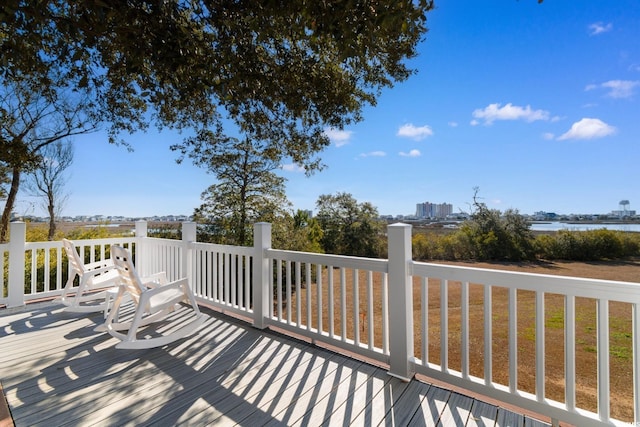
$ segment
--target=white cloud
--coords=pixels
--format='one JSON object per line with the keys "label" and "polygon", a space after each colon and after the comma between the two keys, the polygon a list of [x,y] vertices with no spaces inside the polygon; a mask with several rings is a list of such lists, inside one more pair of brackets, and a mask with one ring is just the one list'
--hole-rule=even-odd
{"label": "white cloud", "polygon": [[616,128],[607,124],[599,119],[593,118],[584,118],[572,125],[569,131],[558,137],[558,140],[579,139],[592,139],[599,138],[614,134],[616,132]]}
{"label": "white cloud", "polygon": [[405,157],[420,157],[421,155],[420,151],[416,149],[412,149],[414,150],[411,150],[407,153],[404,152],[400,152],[399,155]]}
{"label": "white cloud", "polygon": [[403,137],[407,137],[416,140],[421,140],[425,138],[433,135],[432,129],[427,125],[419,127],[414,126],[414,125],[409,123],[404,125],[399,128],[397,132],[397,136]]}
{"label": "white cloud", "polygon": [[[475,119],[484,120],[485,125],[489,125],[498,120],[524,120],[528,122],[531,122],[539,120],[549,120],[549,112],[544,110],[533,110],[528,104],[526,107],[516,106],[509,103],[502,107],[500,103],[494,103],[483,109],[476,109],[472,114]],[[474,120],[470,123],[473,125],[477,125],[480,121]]]}
{"label": "white cloud", "polygon": [[374,151],[372,152],[366,153],[362,153],[358,156],[363,157],[382,157],[386,156],[386,152],[382,151]]}
{"label": "white cloud", "polygon": [[448,125],[451,127],[457,127],[458,125],[458,123],[454,121],[450,121],[449,123],[448,121]]}
{"label": "white cloud", "polygon": [[327,128],[324,130],[324,134],[338,147],[348,144],[351,137],[353,133],[352,131],[342,130],[331,128]]}
{"label": "white cloud", "polygon": [[542,135],[545,140],[553,140],[555,137],[556,136],[552,133],[548,132]]}
{"label": "white cloud", "polygon": [[602,22],[595,22],[597,23],[590,24],[588,27],[590,31],[590,35],[596,35],[608,32],[612,30],[614,26],[610,23],[605,24]]}
{"label": "white cloud", "polygon": [[285,164],[281,165],[281,169],[285,171],[292,172],[303,172],[306,170],[302,167],[294,163],[289,163],[291,164]]}
{"label": "white cloud", "polygon": [[600,88],[608,89],[607,96],[613,98],[628,98],[633,96],[635,88],[640,86],[640,81],[618,80],[611,80],[598,85],[592,84],[586,86],[585,90],[588,91]]}

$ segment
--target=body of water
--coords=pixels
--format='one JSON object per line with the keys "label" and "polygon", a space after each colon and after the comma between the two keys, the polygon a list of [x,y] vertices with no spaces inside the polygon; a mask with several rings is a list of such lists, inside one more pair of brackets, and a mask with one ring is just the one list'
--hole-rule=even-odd
{"label": "body of water", "polygon": [[608,223],[576,223],[554,222],[543,222],[539,223],[532,223],[530,229],[533,231],[558,231],[562,230],[577,231],[584,231],[601,229],[605,229],[628,232],[640,232],[640,224]]}

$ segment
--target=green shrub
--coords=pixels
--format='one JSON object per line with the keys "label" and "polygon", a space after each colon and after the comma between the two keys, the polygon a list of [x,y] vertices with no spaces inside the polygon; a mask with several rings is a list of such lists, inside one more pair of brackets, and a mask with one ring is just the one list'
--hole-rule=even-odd
{"label": "green shrub", "polygon": [[539,258],[552,260],[563,259],[561,260],[591,261],[631,257],[640,255],[640,236],[634,233],[628,233],[603,229],[585,231],[576,231],[562,230],[553,235],[542,235],[537,237],[535,242],[536,252]]}
{"label": "green shrub", "polygon": [[470,259],[483,260],[508,260],[513,261],[530,260],[535,258],[535,250],[532,234],[526,221],[516,210],[507,210],[503,215],[499,210],[489,209],[482,203],[475,203],[476,210],[472,215],[470,220],[464,222],[459,232],[467,239],[460,237],[459,241],[467,246],[463,252],[468,252]]}
{"label": "green shrub", "polygon": [[480,228],[471,223],[465,223],[457,232],[445,234],[439,234],[431,232],[417,232],[412,239],[413,255],[415,260],[498,260],[513,261],[538,259],[578,261],[589,261],[606,260],[640,256],[640,234],[602,229],[589,231],[576,231],[562,230],[555,233],[529,237],[526,232],[517,232],[501,229],[482,232]]}

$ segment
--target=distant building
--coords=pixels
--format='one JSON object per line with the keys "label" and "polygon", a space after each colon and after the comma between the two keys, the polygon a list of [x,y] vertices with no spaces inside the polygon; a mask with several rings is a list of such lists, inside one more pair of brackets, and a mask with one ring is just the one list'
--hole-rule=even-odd
{"label": "distant building", "polygon": [[534,220],[539,221],[553,221],[558,219],[558,215],[553,212],[549,212],[539,211],[534,213],[533,218]]}
{"label": "distant building", "polygon": [[621,218],[632,217],[636,216],[636,211],[634,210],[613,210],[610,215],[614,217]]}
{"label": "distant building", "polygon": [[426,218],[443,219],[452,214],[453,212],[453,208],[452,204],[445,203],[437,204],[432,203],[428,202],[418,203],[416,206],[416,217],[421,218]]}

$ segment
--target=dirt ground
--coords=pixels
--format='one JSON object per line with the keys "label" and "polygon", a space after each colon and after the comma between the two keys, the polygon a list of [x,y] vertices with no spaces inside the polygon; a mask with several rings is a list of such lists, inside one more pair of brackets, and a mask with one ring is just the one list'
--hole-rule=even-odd
{"label": "dirt ground", "polygon": [[[332,289],[334,314],[333,335],[353,339],[357,333],[360,342],[367,344],[371,338],[376,346],[382,347],[382,297],[381,275],[375,274],[370,277],[364,272],[355,273],[334,268]],[[610,386],[611,417],[625,421],[633,421],[632,321],[630,304],[610,302]],[[579,407],[596,411],[597,400],[596,303],[594,299],[576,298],[576,400]],[[582,263],[575,262],[505,263],[443,263],[475,267],[632,282],[640,282],[640,260]],[[565,401],[564,297],[547,293],[545,300],[545,397],[561,402]],[[536,335],[534,319],[536,297],[534,292],[518,291],[518,353],[517,382],[520,390],[535,394]],[[495,382],[508,386],[508,291],[504,288],[492,288],[492,377]],[[469,289],[470,345],[473,350],[469,362],[471,375],[482,377],[484,373],[484,286],[471,284]],[[461,320],[461,284],[450,282],[447,287],[448,299],[448,367],[455,370],[461,370],[460,352]],[[428,289],[428,362],[439,364],[441,351],[440,281],[430,279]],[[420,286],[416,283],[414,287],[414,325],[420,325],[422,321]],[[317,328],[318,313],[313,312],[317,298],[317,286],[313,282],[309,288],[312,308],[311,322]],[[301,324],[307,324],[307,289],[300,289]],[[422,338],[419,333],[414,337],[415,357],[422,359]],[[329,301],[329,281],[325,272],[323,279],[322,301]],[[297,314],[296,292],[292,290],[293,303],[291,309],[292,321],[296,322]],[[322,329],[329,334],[328,308],[325,303]],[[358,313],[359,325],[353,325],[354,312]],[[282,316],[287,317],[287,306],[283,303]],[[358,309],[354,311],[356,288]],[[342,317],[347,327],[342,329]]]}

